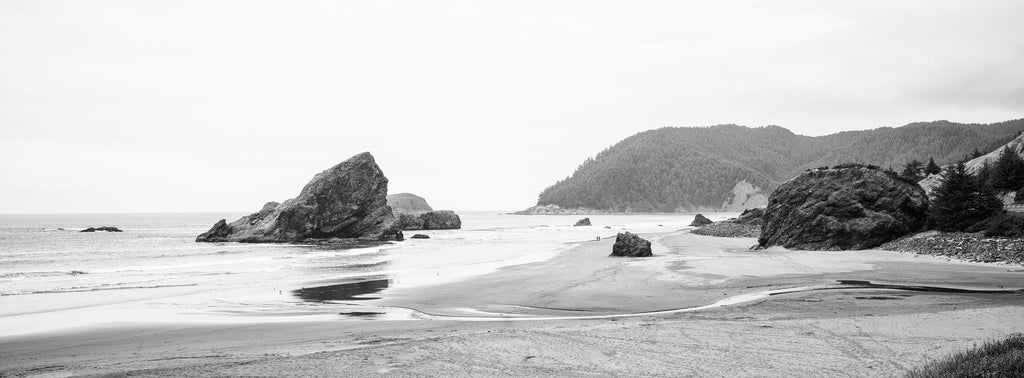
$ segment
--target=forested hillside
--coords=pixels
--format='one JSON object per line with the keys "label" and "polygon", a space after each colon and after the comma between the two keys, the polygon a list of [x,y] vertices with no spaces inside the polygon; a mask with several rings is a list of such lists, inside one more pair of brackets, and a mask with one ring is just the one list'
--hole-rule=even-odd
{"label": "forested hillside", "polygon": [[957,161],[976,150],[990,151],[1012,139],[1024,126],[1024,119],[991,124],[961,124],[944,121],[914,123],[901,127],[845,132],[819,137],[800,136],[778,126],[754,128],[731,125],[689,128],[663,128],[638,133],[589,158],[570,176],[545,189],[539,196],[538,205],[557,205],[567,209],[583,207],[623,212],[669,212],[719,208],[732,197],[732,190],[742,179],[767,193],[804,169],[849,162],[899,168],[909,161],[933,158],[941,164]]}

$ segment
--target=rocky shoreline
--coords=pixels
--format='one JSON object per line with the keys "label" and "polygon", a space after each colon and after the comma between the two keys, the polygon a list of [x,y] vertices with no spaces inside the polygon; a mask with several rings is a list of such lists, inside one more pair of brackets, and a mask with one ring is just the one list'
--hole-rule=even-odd
{"label": "rocky shoreline", "polygon": [[748,238],[758,238],[761,234],[761,225],[740,224],[729,221],[721,221],[695,228],[690,231],[698,235],[719,237]]}
{"label": "rocky shoreline", "polygon": [[1024,239],[1004,237],[986,237],[979,233],[949,233],[927,232],[901,238],[881,245],[878,249],[948,257],[966,261],[991,263],[996,262],[1001,262],[1013,264],[1024,264]]}

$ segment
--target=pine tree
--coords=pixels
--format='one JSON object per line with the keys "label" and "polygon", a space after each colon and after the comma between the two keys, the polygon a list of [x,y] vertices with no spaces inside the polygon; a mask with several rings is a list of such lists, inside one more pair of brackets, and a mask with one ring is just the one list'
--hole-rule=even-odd
{"label": "pine tree", "polygon": [[905,165],[904,169],[900,175],[904,177],[913,181],[920,181],[923,177],[923,163],[915,159]]}
{"label": "pine tree", "polygon": [[979,184],[992,188],[992,168],[986,160],[978,171],[975,176]]}
{"label": "pine tree", "polygon": [[941,169],[935,162],[933,158],[929,158],[929,163],[925,166],[924,171],[924,175],[929,176],[935,174],[941,173]]}
{"label": "pine tree", "polygon": [[944,171],[939,185],[935,190],[935,198],[930,205],[929,223],[935,228],[942,231],[962,231],[974,224],[998,213],[1002,208],[1002,203],[991,189],[979,183],[976,178],[967,172],[963,163],[949,167]]}
{"label": "pine tree", "polygon": [[1024,160],[1016,153],[1007,146],[993,166],[992,171],[991,183],[995,189],[1009,191],[1014,191],[1024,186]]}

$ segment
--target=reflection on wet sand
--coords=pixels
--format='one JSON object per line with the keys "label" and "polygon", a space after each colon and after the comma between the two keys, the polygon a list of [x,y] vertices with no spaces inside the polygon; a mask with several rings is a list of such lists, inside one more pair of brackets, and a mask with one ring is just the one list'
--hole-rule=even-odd
{"label": "reflection on wet sand", "polygon": [[366,297],[362,295],[377,293],[389,287],[391,279],[386,276],[373,276],[367,277],[349,279],[340,283],[336,283],[329,285],[302,288],[293,291],[294,295],[306,301],[320,302],[325,301],[364,300],[379,299],[379,297]]}

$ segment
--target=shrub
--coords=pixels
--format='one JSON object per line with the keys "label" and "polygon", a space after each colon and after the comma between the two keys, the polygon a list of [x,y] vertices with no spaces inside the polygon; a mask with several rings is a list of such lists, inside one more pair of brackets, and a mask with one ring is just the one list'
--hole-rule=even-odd
{"label": "shrub", "polygon": [[969,377],[988,377],[995,378],[1024,377],[1024,335],[1014,334],[1004,340],[987,342],[980,347],[957,353],[921,367],[907,373],[906,378]]}
{"label": "shrub", "polygon": [[977,232],[984,231],[984,236],[991,237],[997,236],[1006,237],[1024,237],[1024,214],[1018,213],[1005,212],[986,219],[973,225],[966,230],[969,232]]}

